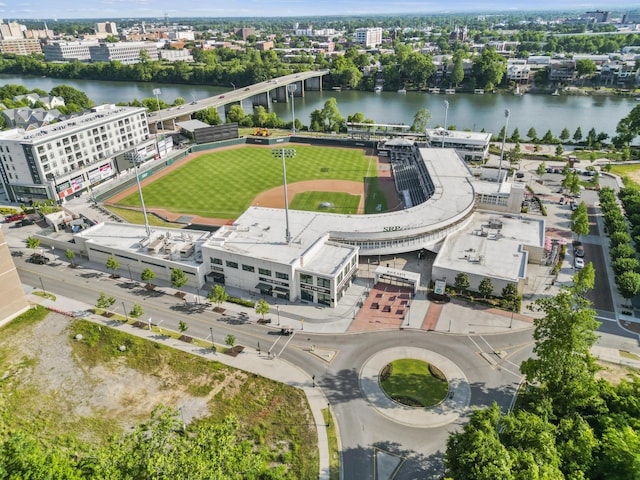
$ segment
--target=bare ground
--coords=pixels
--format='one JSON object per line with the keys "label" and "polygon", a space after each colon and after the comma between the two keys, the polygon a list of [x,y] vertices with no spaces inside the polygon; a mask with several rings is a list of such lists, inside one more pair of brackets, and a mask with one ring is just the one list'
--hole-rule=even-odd
{"label": "bare ground", "polygon": [[[46,318],[30,328],[26,328],[0,340],[0,351],[7,354],[2,363],[6,393],[12,387],[23,392],[34,392],[36,398],[25,397],[16,414],[25,422],[43,421],[42,417],[64,415],[67,422],[77,422],[99,416],[101,422],[114,422],[123,430],[129,429],[148,417],[154,408],[160,405],[181,408],[186,422],[209,414],[208,403],[215,394],[227,386],[231,391],[245,373],[240,371],[231,372],[205,397],[194,397],[186,392],[188,386],[168,372],[162,375],[146,375],[117,362],[107,365],[88,367],[80,364],[74,356],[68,331],[71,319],[51,312]],[[203,379],[201,383],[210,383],[210,379]]]}

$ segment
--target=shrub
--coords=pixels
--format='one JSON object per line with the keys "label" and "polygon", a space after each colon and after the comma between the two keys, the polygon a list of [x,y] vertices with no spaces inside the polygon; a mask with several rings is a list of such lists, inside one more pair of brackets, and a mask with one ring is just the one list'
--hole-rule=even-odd
{"label": "shrub", "polygon": [[392,374],[393,370],[392,363],[388,363],[381,371],[380,376],[380,380],[383,381],[387,380]]}
{"label": "shrub", "polygon": [[230,297],[227,299],[227,303],[228,302],[248,307],[253,308],[255,308],[255,302],[248,300],[235,297]]}
{"label": "shrub", "polygon": [[447,379],[443,372],[438,369],[437,367],[430,363],[429,364],[429,371],[433,377],[437,378],[439,380],[443,381],[447,381]]}

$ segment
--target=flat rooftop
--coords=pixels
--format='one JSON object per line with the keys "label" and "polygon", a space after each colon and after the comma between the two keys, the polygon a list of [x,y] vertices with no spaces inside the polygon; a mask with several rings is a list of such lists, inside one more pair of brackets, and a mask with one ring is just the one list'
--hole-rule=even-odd
{"label": "flat rooftop", "polygon": [[105,222],[79,232],[75,236],[84,238],[88,245],[100,246],[117,250],[123,253],[129,252],[147,256],[151,258],[161,258],[191,265],[198,265],[202,262],[197,260],[197,252],[182,258],[170,258],[170,254],[163,253],[162,249],[158,249],[158,253],[150,253],[149,246],[154,245],[172,247],[173,252],[178,252],[191,244],[203,243],[212,233],[193,230],[151,227],[151,237],[147,239],[145,226],[125,223]]}
{"label": "flat rooftop", "polygon": [[459,142],[480,143],[490,143],[492,133],[451,130],[446,130],[443,128],[438,128],[436,129],[427,129],[426,132],[428,137],[433,140],[442,139],[443,135],[447,139],[451,139]]}
{"label": "flat rooftop", "polygon": [[471,273],[481,276],[496,278],[514,282],[526,276],[527,254],[521,246],[530,246],[543,249],[545,227],[544,220],[520,216],[483,212],[475,212],[465,228],[447,237],[432,266]]}

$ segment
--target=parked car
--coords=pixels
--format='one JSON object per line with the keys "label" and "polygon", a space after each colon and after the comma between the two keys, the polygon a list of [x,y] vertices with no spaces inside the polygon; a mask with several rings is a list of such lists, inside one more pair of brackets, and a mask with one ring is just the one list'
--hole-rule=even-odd
{"label": "parked car", "polygon": [[49,262],[49,258],[43,255],[38,253],[35,253],[30,256],[29,260],[31,263],[40,264],[45,264]]}
{"label": "parked car", "polygon": [[293,334],[293,328],[289,327],[284,327],[286,328],[281,328],[280,334],[285,336],[289,336]]}
{"label": "parked car", "polygon": [[521,172],[519,172],[515,174],[516,178],[524,178],[525,174]]}
{"label": "parked car", "polygon": [[583,258],[585,253],[584,252],[584,247],[581,245],[580,245],[575,248],[575,256],[579,258]]}
{"label": "parked car", "polygon": [[579,257],[576,257],[574,263],[576,269],[580,269],[584,268],[584,262],[583,258]]}
{"label": "parked car", "polygon": [[19,221],[25,218],[25,214],[12,214],[5,217],[5,223],[16,222],[14,221]]}

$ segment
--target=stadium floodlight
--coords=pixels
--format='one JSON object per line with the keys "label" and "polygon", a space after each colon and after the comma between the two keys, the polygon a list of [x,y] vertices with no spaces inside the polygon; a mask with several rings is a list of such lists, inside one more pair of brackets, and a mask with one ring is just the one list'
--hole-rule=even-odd
{"label": "stadium floodlight", "polygon": [[296,132],[295,127],[295,116],[294,97],[294,93],[295,93],[297,89],[297,85],[295,84],[288,84],[287,89],[291,94],[292,119],[292,133],[294,136]]}
{"label": "stadium floodlight", "polygon": [[[505,109],[504,115],[506,119],[505,122],[505,126],[503,134],[502,146],[501,151],[499,165],[498,178],[497,180],[499,185],[502,183],[501,177],[502,175],[502,162],[503,160],[506,141],[506,137],[508,128],[508,124],[510,115],[510,111],[507,109]],[[501,187],[499,186],[498,189]]]}
{"label": "stadium floodlight", "polygon": [[148,239],[151,237],[151,232],[148,220],[148,218],[141,187],[140,180],[138,172],[138,167],[143,161],[141,154],[135,150],[129,152],[126,155],[131,163],[133,163],[135,176],[141,204],[145,224],[145,228]]}
{"label": "stadium floodlight", "polygon": [[161,89],[157,88],[156,88],[152,91],[156,98],[158,111],[160,110],[159,98],[159,94],[160,96],[162,92]]}
{"label": "stadium floodlight", "polygon": [[446,99],[444,102],[445,110],[445,118],[444,125],[442,133],[442,148],[444,148],[445,142],[445,133],[447,129],[447,117],[448,113],[449,103]]}
{"label": "stadium floodlight", "polygon": [[272,151],[273,156],[277,158],[281,157],[282,161],[283,174],[284,194],[285,213],[286,225],[285,238],[288,245],[291,241],[291,237],[289,225],[288,204],[287,178],[286,171],[286,158],[293,158],[296,154],[296,150],[292,148],[273,148]]}

